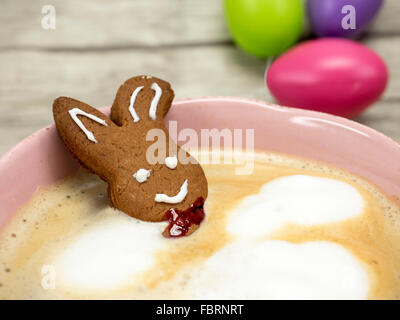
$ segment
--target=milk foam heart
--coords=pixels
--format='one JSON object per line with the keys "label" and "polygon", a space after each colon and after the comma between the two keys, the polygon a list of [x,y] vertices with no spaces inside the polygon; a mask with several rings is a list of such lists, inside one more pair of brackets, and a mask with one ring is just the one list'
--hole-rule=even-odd
{"label": "milk foam heart", "polygon": [[154,254],[157,249],[161,249],[165,243],[162,238],[161,231],[166,227],[166,223],[153,223],[140,221],[123,214],[108,217],[89,227],[88,230],[82,231],[56,259],[55,268],[57,275],[57,286],[64,288],[73,288],[80,290],[105,289],[117,287],[128,281],[132,283],[136,275],[151,267],[154,262]]}
{"label": "milk foam heart", "polygon": [[281,227],[286,223],[290,223],[302,225],[313,225],[341,221],[355,217],[362,213],[365,201],[356,189],[347,183],[334,179],[302,175],[294,175],[276,179],[262,186],[258,194],[247,196],[233,212],[227,226],[228,231],[237,235],[251,237],[265,236]]}
{"label": "milk foam heart", "polygon": [[366,299],[369,290],[368,277],[359,261],[346,249],[339,245],[328,242],[318,241],[299,244],[293,244],[283,241],[266,240],[258,243],[250,241],[238,241],[227,246],[216,253],[206,261],[203,267],[194,274],[187,286],[194,295],[194,299]]}

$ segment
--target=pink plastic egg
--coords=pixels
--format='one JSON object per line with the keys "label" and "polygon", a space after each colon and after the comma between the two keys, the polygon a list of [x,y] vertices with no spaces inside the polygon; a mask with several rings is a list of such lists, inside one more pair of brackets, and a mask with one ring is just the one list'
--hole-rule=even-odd
{"label": "pink plastic egg", "polygon": [[379,98],[387,85],[388,73],[386,66],[382,59],[370,49],[354,41],[336,38],[312,40],[298,45],[277,59],[269,68],[266,79],[267,84],[271,92],[281,105],[309,109],[334,114],[350,118],[355,116],[364,110]]}

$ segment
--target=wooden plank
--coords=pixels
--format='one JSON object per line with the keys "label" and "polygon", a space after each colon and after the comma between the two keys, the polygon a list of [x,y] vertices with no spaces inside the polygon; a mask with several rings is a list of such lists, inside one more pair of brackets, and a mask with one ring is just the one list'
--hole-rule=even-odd
{"label": "wooden plank", "polygon": [[375,36],[386,35],[400,35],[400,1],[396,0],[386,0],[377,18],[372,25],[370,34]]}
{"label": "wooden plank", "polygon": [[[150,50],[119,50],[87,52],[74,51],[68,52],[24,51],[6,51],[0,52],[0,65],[2,72],[0,76],[0,85],[2,92],[6,93],[6,97],[0,97],[1,100],[8,99],[16,100],[29,97],[26,90],[33,90],[33,99],[44,95],[56,95],[65,94],[88,100],[89,102],[100,105],[109,103],[115,89],[121,81],[134,74],[146,73],[159,74],[173,82],[177,90],[178,97],[183,97],[203,95],[231,95],[262,99],[270,99],[270,95],[266,92],[263,77],[265,68],[265,62],[244,53],[233,46],[224,46],[171,48]],[[400,37],[387,41],[381,38],[367,40],[366,44],[381,54],[387,64],[391,74],[389,85],[384,95],[385,99],[400,99],[400,56],[398,52]]]}
{"label": "wooden plank", "polygon": [[[230,37],[224,22],[223,14],[222,1],[212,0],[130,0],[104,0],[90,1],[70,0],[66,1],[58,0],[50,1],[57,11],[56,30],[43,30],[41,26],[42,15],[41,10],[43,5],[49,4],[48,0],[20,0],[18,1],[2,1],[2,9],[0,13],[0,48],[56,48],[60,49],[67,48],[91,49],[107,48],[111,49],[151,47],[204,44],[227,43],[231,41]],[[383,9],[370,31],[369,35],[400,35],[400,0],[387,0]]]}
{"label": "wooden plank", "polygon": [[50,47],[55,48],[73,47],[78,48],[93,47],[97,48],[110,47],[143,47],[166,46],[177,44],[183,44],[216,43],[230,41],[223,20],[221,2],[213,0],[136,0],[132,1],[124,0],[111,1],[107,0],[86,1],[74,0],[54,0],[50,2],[57,9],[56,30],[44,30],[41,26],[42,15],[41,10],[43,5],[50,3],[46,0],[3,1],[0,16],[1,26],[0,30],[0,48]]}
{"label": "wooden plank", "polygon": [[372,49],[381,56],[387,65],[390,77],[389,78],[389,82],[386,90],[384,94],[384,98],[391,100],[396,99],[400,99],[400,36],[387,38],[387,37],[370,38],[366,38],[363,43]]}
{"label": "wooden plank", "polygon": [[400,142],[400,100],[395,101],[380,101],[370,108],[355,120],[375,129]]}
{"label": "wooden plank", "polygon": [[[54,98],[64,95],[76,98],[98,107],[111,104],[118,86],[130,76],[140,74],[152,74],[170,80],[178,98],[201,96],[238,96],[274,102],[265,86],[264,79],[265,62],[247,55],[231,45],[224,46],[171,48],[159,50],[115,50],[100,52],[76,52],[22,51],[18,50],[0,52],[0,106],[1,110],[0,123],[0,155],[25,136],[52,122],[51,105]],[[362,121],[400,140],[400,93],[400,62],[394,49],[400,47],[400,38],[394,38],[390,43],[377,39],[368,41],[369,45],[382,52],[388,60],[388,64],[392,73],[392,80],[384,97],[386,101],[378,103]]]}

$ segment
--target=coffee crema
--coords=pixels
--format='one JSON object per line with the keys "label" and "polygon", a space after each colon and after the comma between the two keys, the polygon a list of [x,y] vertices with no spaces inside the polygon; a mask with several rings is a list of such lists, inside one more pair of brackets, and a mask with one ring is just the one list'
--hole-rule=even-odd
{"label": "coffee crema", "polygon": [[[197,231],[188,237],[168,239],[160,235],[169,222],[156,223],[140,221],[110,207],[108,203],[107,185],[96,176],[82,170],[76,176],[39,191],[0,233],[0,299],[7,299],[136,299],[332,299],[400,299],[400,209],[395,200],[385,195],[372,184],[357,176],[323,163],[273,153],[257,152],[255,156],[254,172],[250,175],[235,175],[236,164],[202,164],[209,183],[209,195],[205,203],[205,218]],[[237,162],[244,162],[245,154],[234,154]]]}

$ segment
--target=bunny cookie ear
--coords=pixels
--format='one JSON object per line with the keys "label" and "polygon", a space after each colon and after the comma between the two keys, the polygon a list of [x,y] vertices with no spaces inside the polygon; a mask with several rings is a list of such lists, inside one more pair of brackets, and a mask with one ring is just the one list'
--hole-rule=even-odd
{"label": "bunny cookie ear", "polygon": [[155,77],[145,76],[138,76],[129,79],[120,87],[115,98],[111,111],[111,118],[118,126],[130,126],[136,124],[141,125],[141,122],[158,121],[163,121],[163,118],[170,108],[174,95],[169,83]]}
{"label": "bunny cookie ear", "polygon": [[110,145],[109,137],[118,127],[103,114],[96,109],[84,103],[74,99],[65,97],[58,97],[53,104],[53,114],[57,129],[62,139],[67,147],[82,164],[96,173],[110,171],[110,169],[104,170],[111,167],[102,160],[106,153],[108,160],[114,153],[106,148]]}

